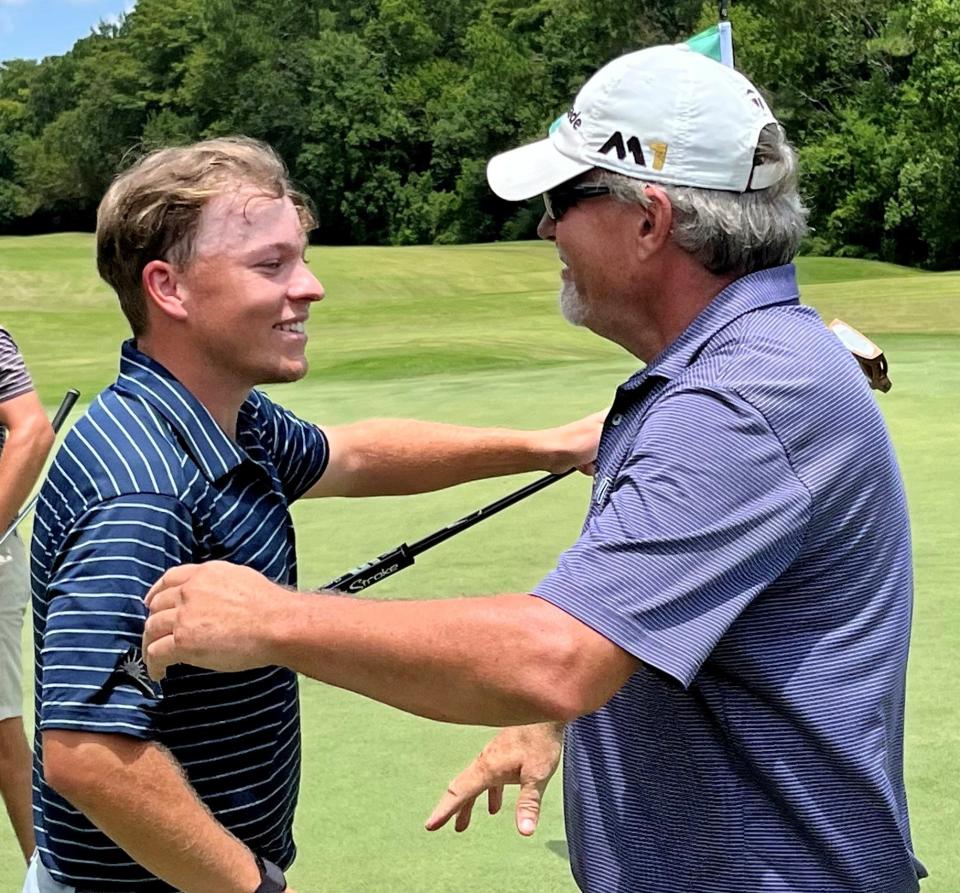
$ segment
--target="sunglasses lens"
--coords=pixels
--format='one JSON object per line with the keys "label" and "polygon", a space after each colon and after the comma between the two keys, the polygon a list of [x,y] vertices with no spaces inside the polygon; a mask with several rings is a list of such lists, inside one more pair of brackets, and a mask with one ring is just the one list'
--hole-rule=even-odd
{"label": "sunglasses lens", "polygon": [[603,196],[610,194],[610,189],[606,186],[591,184],[575,184],[573,185],[562,185],[550,191],[542,193],[542,198],[547,215],[555,222],[560,220],[568,210],[583,200]]}
{"label": "sunglasses lens", "polygon": [[561,219],[565,213],[576,201],[575,197],[560,188],[547,192],[543,193],[543,198],[545,209],[548,215],[552,220],[557,221]]}
{"label": "sunglasses lens", "polygon": [[546,213],[551,219],[555,220],[557,219],[552,200],[549,192],[544,192],[542,195],[543,202]]}

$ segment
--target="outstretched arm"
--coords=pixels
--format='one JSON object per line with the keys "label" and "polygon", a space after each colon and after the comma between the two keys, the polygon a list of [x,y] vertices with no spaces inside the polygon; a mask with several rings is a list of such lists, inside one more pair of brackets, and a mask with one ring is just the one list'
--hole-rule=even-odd
{"label": "outstretched arm", "polygon": [[306,497],[400,495],[432,491],[477,479],[539,470],[562,472],[578,466],[587,470],[594,460],[605,413],[601,412],[561,427],[532,431],[498,428],[476,428],[403,419],[374,419],[343,426],[324,429],[330,448],[330,461],[323,475],[306,493]]}
{"label": "outstretched arm", "polygon": [[144,646],[151,673],[160,677],[168,665],[179,662],[215,669],[230,670],[277,664],[410,712],[442,721],[504,726],[546,721],[564,721],[600,708],[638,668],[639,661],[608,639],[550,603],[526,594],[424,601],[382,601],[294,593],[272,583],[251,569],[222,562],[171,568],[152,588],[147,601],[151,614],[145,627]]}

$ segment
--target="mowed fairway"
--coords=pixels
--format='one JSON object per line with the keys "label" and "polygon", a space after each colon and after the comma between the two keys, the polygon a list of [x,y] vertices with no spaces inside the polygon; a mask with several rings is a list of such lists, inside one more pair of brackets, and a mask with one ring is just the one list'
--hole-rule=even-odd
{"label": "mowed fairway", "polygon": [[[556,311],[558,262],[547,244],[524,243],[490,246],[310,249],[310,259],[329,296],[312,310],[309,348],[312,370],[307,381],[268,389],[276,398],[309,419],[333,424],[375,415],[533,427],[557,424],[602,406],[637,364],[623,351],[561,321]],[[894,391],[877,397],[891,428],[907,485],[913,524],[917,586],[906,734],[907,780],[916,850],[931,872],[923,893],[953,893],[960,884],[960,856],[955,841],[960,815],[960,703],[952,683],[960,657],[960,551],[957,547],[957,495],[960,491],[960,274],[929,274],[868,262],[814,258],[799,261],[804,297],[828,320],[839,315],[880,343],[888,355]],[[478,806],[470,832],[426,834],[421,825],[451,776],[484,744],[489,730],[433,724],[307,680],[303,682],[304,776],[297,824],[300,855],[290,880],[300,892],[327,891],[499,893],[503,891],[574,891],[567,869],[558,780],[548,794],[542,828],[531,841],[517,837],[509,810],[492,820]],[[113,296],[95,275],[92,238],[81,234],[0,240],[0,322],[17,337],[51,413],[67,387],[79,387],[84,403],[115,377],[118,344],[128,333]],[[416,566],[370,591],[370,596],[402,598],[523,591],[535,584],[578,531],[589,490],[587,479],[569,479],[421,557]],[[404,540],[416,539],[525,482],[529,477],[468,485],[453,491],[403,499],[339,500],[295,506],[302,583],[313,587]],[[22,872],[10,829],[0,820],[0,891],[18,891]]]}

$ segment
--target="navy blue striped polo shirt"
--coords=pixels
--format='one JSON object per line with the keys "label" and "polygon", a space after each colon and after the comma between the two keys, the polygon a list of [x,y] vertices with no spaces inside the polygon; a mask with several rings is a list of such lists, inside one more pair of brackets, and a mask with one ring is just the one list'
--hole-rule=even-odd
{"label": "navy blue striped polo shirt", "polygon": [[145,620],[144,595],[167,568],[183,563],[219,559],[250,566],[277,583],[296,586],[295,542],[288,506],[316,481],[328,463],[327,441],[322,432],[252,391],[239,412],[236,443],[232,442],[204,408],[168,371],[127,342],[123,347],[118,381],[98,396],[64,441],[40,493],[32,544],[37,726],[34,767],[34,815],[41,860],[57,882],[100,893],[166,893],[172,889],[137,864],[44,782],[41,730],[62,729],[125,735],[158,742],[169,749],[185,771],[193,788],[218,820],[257,853],[285,868],[296,855],[291,826],[299,787],[300,743],[297,679],[295,673],[275,666],[238,673],[215,673],[185,666],[172,667],[156,701],[127,684],[104,687],[127,648],[139,645]]}
{"label": "navy blue striped polo shirt", "polygon": [[904,696],[912,601],[911,547],[906,502],[897,463],[881,415],[855,361],[812,310],[799,304],[794,268],[787,266],[745,276],[720,293],[672,345],[619,389],[602,436],[592,503],[581,535],[535,592],[637,657],[644,665],[603,708],[570,724],[566,733],[565,810],[573,873],[588,893],[914,893],[925,870],[913,855],[902,771]]}

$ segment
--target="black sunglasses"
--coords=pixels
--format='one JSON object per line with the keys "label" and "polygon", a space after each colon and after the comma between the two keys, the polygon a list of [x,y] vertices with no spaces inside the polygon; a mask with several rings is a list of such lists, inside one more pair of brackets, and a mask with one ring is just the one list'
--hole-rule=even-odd
{"label": "black sunglasses", "polygon": [[577,184],[573,185],[563,184],[554,189],[543,193],[542,197],[547,215],[554,221],[559,221],[568,210],[582,200],[610,194],[610,187],[594,184]]}

